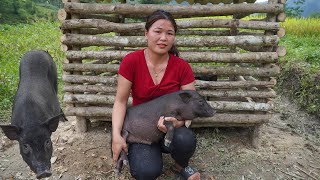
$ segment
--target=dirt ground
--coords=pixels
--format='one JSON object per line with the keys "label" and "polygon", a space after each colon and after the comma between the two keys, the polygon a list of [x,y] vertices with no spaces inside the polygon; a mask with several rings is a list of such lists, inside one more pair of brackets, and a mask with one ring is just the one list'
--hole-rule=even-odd
{"label": "dirt ground", "polygon": [[[199,169],[202,174],[202,179],[218,180],[223,179],[264,179],[268,180],[281,179],[303,179],[320,180],[320,120],[307,114],[299,109],[285,97],[279,96],[275,101],[275,115],[269,122],[263,126],[262,132],[261,147],[257,150],[250,145],[248,128],[207,128],[195,129],[198,141],[197,145],[197,149],[192,159],[191,164],[195,168]],[[57,131],[53,133],[52,139],[54,148],[52,160],[52,165],[53,175],[49,179],[59,179],[64,180],[75,179],[79,180],[90,179],[114,179],[110,147],[110,123],[106,123],[98,122],[94,123],[89,132],[80,134],[75,131],[75,118],[70,116],[68,122],[60,123]],[[19,154],[18,143],[10,141],[0,133],[0,180],[25,179],[35,179],[35,176],[24,162]],[[176,177],[169,169],[173,162],[169,156],[164,155],[165,163],[164,170],[159,180],[175,179]],[[130,179],[127,166],[119,179]]]}

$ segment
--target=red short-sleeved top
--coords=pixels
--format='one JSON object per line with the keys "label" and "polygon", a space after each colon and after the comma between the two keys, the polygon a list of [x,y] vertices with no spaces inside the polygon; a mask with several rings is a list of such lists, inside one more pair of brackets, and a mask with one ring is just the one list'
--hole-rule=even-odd
{"label": "red short-sleeved top", "polygon": [[157,97],[173,92],[180,90],[182,85],[189,84],[195,80],[194,75],[190,66],[186,61],[174,55],[170,54],[167,66],[163,77],[161,81],[158,85],[155,85],[149,72],[144,55],[144,49],[141,49],[128,54],[123,59],[120,65],[118,73],[131,82],[132,82],[132,88],[131,95],[133,100],[132,105],[137,105],[151,100]]}

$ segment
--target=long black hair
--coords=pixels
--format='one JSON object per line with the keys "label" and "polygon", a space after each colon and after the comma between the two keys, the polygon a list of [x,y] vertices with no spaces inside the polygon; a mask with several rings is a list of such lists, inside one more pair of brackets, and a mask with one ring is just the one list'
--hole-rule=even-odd
{"label": "long black hair", "polygon": [[[145,28],[148,31],[153,24],[157,21],[161,19],[169,20],[172,24],[174,28],[175,34],[177,31],[177,26],[176,22],[171,13],[168,12],[163,10],[157,10],[152,13],[152,14],[148,16],[146,21]],[[179,57],[179,52],[174,43],[169,51],[169,53],[170,53],[174,55]]]}

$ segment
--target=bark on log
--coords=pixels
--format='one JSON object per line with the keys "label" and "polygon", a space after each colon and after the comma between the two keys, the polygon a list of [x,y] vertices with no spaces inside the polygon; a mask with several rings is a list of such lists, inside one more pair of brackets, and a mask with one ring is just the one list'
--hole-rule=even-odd
{"label": "bark on log", "polygon": [[[178,29],[199,28],[230,28],[232,27],[245,29],[264,30],[278,30],[280,27],[280,23],[276,22],[251,21],[231,19],[188,19],[186,20],[178,20],[177,23]],[[96,28],[105,30],[105,32],[116,32],[120,33],[123,32],[144,32],[145,28],[145,23],[116,23],[108,21],[101,19],[76,19],[72,20],[64,20],[60,28],[65,29],[69,29],[92,28]]]}
{"label": "bark on log", "polygon": [[135,14],[143,14],[148,15],[154,12],[155,10],[162,9],[169,12],[173,15],[205,16],[226,15],[231,15],[241,13],[273,13],[277,14],[284,11],[284,4],[244,4],[218,5],[209,5],[211,6],[204,5],[190,6],[178,5],[174,5],[136,4],[100,4],[78,3],[70,3],[68,2],[64,4],[64,8],[68,13],[89,14],[120,14],[124,15]]}
{"label": "bark on log", "polygon": [[116,84],[117,80],[117,79],[113,77],[103,76],[93,76],[75,75],[63,75],[62,78],[63,81],[69,83],[83,83],[100,84],[112,85]]}
{"label": "bark on log", "polygon": [[[273,109],[273,108],[272,104],[263,103],[245,102],[240,102],[234,101],[236,102],[226,101],[208,101],[211,107],[212,107],[217,110],[224,111],[269,111]],[[80,104],[109,105],[113,105],[115,97],[114,95],[105,95],[83,94],[73,94],[67,95],[68,94],[64,95],[64,102],[68,104]],[[129,98],[128,102],[128,106],[132,104],[132,100],[133,99]]]}
{"label": "bark on log", "polygon": [[254,112],[261,111],[265,111],[265,112],[274,110],[273,109],[273,104],[262,103],[248,102],[242,102],[220,101],[208,101],[209,105],[216,110],[227,111],[256,111]]}
{"label": "bark on log", "polygon": [[193,71],[197,76],[197,74],[204,75],[212,74],[217,75],[228,75],[226,76],[235,75],[246,75],[250,76],[267,77],[273,77],[279,74],[280,73],[280,69],[277,65],[273,64],[271,68],[257,67],[249,67],[221,66],[212,66],[208,65],[198,66],[192,66]]}
{"label": "bark on log", "polygon": [[[255,81],[251,82],[249,81],[245,82],[233,81],[206,81],[196,80],[196,84],[197,88],[202,89],[226,89],[254,87],[274,87],[276,83],[275,79],[268,81]],[[91,76],[70,75],[63,75],[62,78],[63,81],[69,83],[74,83],[81,84],[85,83],[94,84],[105,84],[111,86],[116,86],[117,84],[116,77],[111,77]]]}
{"label": "bark on log", "polygon": [[[236,125],[237,124],[241,125],[250,124],[256,124],[265,123],[269,121],[269,119],[273,116],[270,114],[243,114],[239,113],[235,114],[225,113],[218,113],[213,116],[214,117],[206,118],[202,118],[194,119],[192,123],[192,127],[208,127],[206,126],[201,126],[201,123],[202,124],[206,125],[215,123],[220,124],[226,124],[224,125],[232,124]],[[65,112],[66,116],[81,116],[90,118],[91,117],[103,117],[107,120],[111,120],[112,112],[112,108],[108,107],[70,107],[65,109]]]}
{"label": "bark on log", "polygon": [[242,89],[238,90],[198,90],[198,91],[202,96],[220,98],[228,97],[231,98],[244,98],[248,97],[253,98],[274,98],[277,96],[276,92],[272,90],[266,91],[259,91],[245,90],[241,90]]}
{"label": "bark on log", "polygon": [[[115,95],[104,95],[86,94],[72,94],[68,95],[64,95],[64,99],[63,99],[65,103],[86,104],[91,104],[100,105],[104,104],[113,105],[115,100]],[[128,100],[128,105],[130,105],[132,104],[132,100],[131,96]]]}
{"label": "bark on log", "polygon": [[[232,36],[210,37],[176,37],[176,45],[179,47],[204,47],[227,46],[267,46],[278,45],[279,37],[275,35],[271,35],[269,36]],[[139,37],[141,36],[136,37],[130,36],[123,37],[119,36],[108,37],[104,36],[84,35],[76,34],[66,34],[61,37],[61,43],[68,45],[76,45],[84,47],[91,46],[105,46],[128,47],[145,47],[147,44],[144,37]]]}
{"label": "bark on log", "polygon": [[[198,66],[192,65],[193,72],[196,74],[201,74],[206,75],[210,74],[221,75],[245,75],[250,76],[269,77],[273,77],[279,74],[280,72],[280,68],[276,65],[272,64],[271,68],[257,67],[250,67],[220,66],[216,66],[208,65]],[[94,72],[99,72],[97,73],[107,72],[111,73],[116,74],[119,68],[119,65],[113,64],[64,64],[63,69],[65,71],[74,71],[87,72],[85,71]]]}
{"label": "bark on log", "polygon": [[276,81],[253,81],[255,82],[243,81],[206,81],[196,80],[196,82],[195,84],[197,88],[202,89],[232,89],[241,88],[260,87],[274,87],[276,83]]}
{"label": "bark on log", "polygon": [[115,93],[116,91],[116,85],[113,87],[108,86],[104,85],[66,85],[63,87],[63,91],[65,92],[82,93],[86,92],[91,93],[101,93],[99,92],[106,93]]}
{"label": "bark on log", "polygon": [[[177,36],[184,35],[191,35],[208,36],[230,36],[230,31],[228,30],[195,30],[183,29],[179,29],[176,34]],[[128,31],[130,32],[123,32],[119,34],[122,36],[144,36],[144,32],[132,32]],[[82,32],[82,28],[80,31]],[[82,33],[80,34],[84,34],[86,33]]]}
{"label": "bark on log", "polygon": [[[251,53],[253,52],[245,53],[226,53],[204,52],[180,52],[180,57],[184,59],[190,63],[215,62],[226,63],[273,63],[278,61],[278,54],[275,52],[257,52]],[[82,59],[94,59],[115,60],[121,60],[124,56],[133,51],[129,51],[123,50],[124,51],[111,50],[106,51],[67,51],[66,54],[67,59],[72,61],[73,59],[77,60]]]}
{"label": "bark on log", "polygon": [[[222,97],[239,98],[251,97],[252,98],[272,98],[276,97],[276,92],[272,90],[266,91],[257,91],[237,90],[214,90],[210,91],[206,90],[198,90],[199,93],[203,96],[210,97],[214,97],[218,98]],[[65,85],[63,89],[64,92],[82,93],[86,92],[91,93],[109,93],[107,94],[113,93],[113,95],[116,91],[116,87],[107,87],[104,85]]]}

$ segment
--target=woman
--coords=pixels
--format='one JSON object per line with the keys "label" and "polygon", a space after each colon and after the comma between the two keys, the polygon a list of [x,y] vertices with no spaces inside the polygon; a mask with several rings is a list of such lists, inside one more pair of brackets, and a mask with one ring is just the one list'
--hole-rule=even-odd
{"label": "woman", "polygon": [[120,152],[122,149],[128,153],[131,175],[138,180],[148,180],[155,179],[160,176],[163,168],[162,153],[170,153],[175,162],[172,170],[179,172],[182,177],[189,180],[200,179],[200,174],[188,165],[189,160],[195,151],[196,145],[196,139],[194,133],[189,129],[184,126],[184,121],[179,121],[172,117],[159,117],[158,125],[158,129],[165,133],[167,130],[163,123],[164,120],[173,122],[175,128],[176,128],[173,141],[169,148],[165,147],[162,141],[150,145],[134,143],[130,144],[128,149],[125,141],[121,136],[121,131],[127,106],[128,98],[131,92],[134,106],[148,101],[165,94],[180,90],[195,90],[194,82],[195,78],[189,64],[182,59],[177,57],[179,54],[174,45],[175,35],[177,29],[177,25],[171,14],[162,10],[157,10],[147,18],[145,29],[145,35],[148,45],[147,49],[141,49],[127,55],[122,61],[119,70],[118,83],[116,96],[112,114],[112,144],[113,160],[117,162]]}

